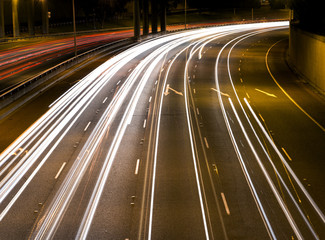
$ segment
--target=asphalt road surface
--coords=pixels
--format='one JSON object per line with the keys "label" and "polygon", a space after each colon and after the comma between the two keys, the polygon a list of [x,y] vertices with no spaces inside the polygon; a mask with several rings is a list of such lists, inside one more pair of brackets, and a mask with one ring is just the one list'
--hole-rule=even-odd
{"label": "asphalt road surface", "polygon": [[[298,81],[285,62],[288,37],[288,22],[234,25],[185,31],[142,42],[112,57],[87,75],[86,69],[81,69],[85,76],[57,99],[45,104],[35,102],[44,109],[43,115],[9,146],[2,146],[3,151],[0,156],[0,236],[4,239],[241,239],[323,239],[325,235],[324,169],[325,135],[324,99],[309,86]],[[25,121],[10,115],[13,121]]]}

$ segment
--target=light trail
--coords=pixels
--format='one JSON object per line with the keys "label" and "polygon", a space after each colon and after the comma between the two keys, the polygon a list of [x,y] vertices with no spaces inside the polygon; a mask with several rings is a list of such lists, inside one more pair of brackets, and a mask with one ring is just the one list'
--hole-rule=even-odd
{"label": "light trail", "polygon": [[241,152],[240,151],[234,134],[230,124],[229,119],[227,115],[223,101],[219,84],[218,69],[220,58],[222,53],[226,47],[230,44],[243,36],[252,34],[248,33],[233,39],[223,46],[221,50],[220,50],[216,60],[215,69],[215,78],[216,88],[220,106],[222,111],[223,117],[225,121],[227,129],[235,150],[240,164],[247,182],[260,214],[269,235],[271,239],[277,239],[273,229],[269,220],[266,214],[263,206],[256,189],[254,185],[251,177],[248,171]]}
{"label": "light trail", "polygon": [[[25,132],[0,155],[0,165],[5,164],[13,154],[11,153],[16,153],[19,148],[26,149],[33,141],[41,136],[41,139],[29,150],[28,154],[24,156],[20,163],[15,166],[14,170],[10,171],[7,176],[0,181],[0,204],[6,197],[43,152],[55,138],[57,138],[68,122],[74,123],[99,92],[111,78],[118,71],[127,63],[133,59],[141,53],[141,45],[137,48],[132,48],[128,51],[120,54],[109,60],[87,76],[57,102],[53,106],[53,107]],[[147,46],[147,50],[162,43],[161,40]],[[26,182],[23,187],[16,193],[20,195],[25,188],[30,179]],[[17,194],[8,206],[12,206],[19,196]],[[40,166],[45,163],[47,158],[43,158]],[[12,162],[16,160],[21,154],[17,154]],[[57,142],[50,152],[52,152],[59,143]],[[1,220],[8,210],[1,214]],[[45,133],[44,132],[48,126],[52,126]],[[57,121],[53,123],[56,118],[61,115]],[[71,123],[65,132],[71,128]],[[49,140],[45,138],[51,136]],[[27,147],[23,146],[26,142]],[[61,139],[65,135],[61,135]],[[35,169],[39,171],[39,167]],[[36,173],[30,176],[35,176]]]}
{"label": "light trail", "polygon": [[[153,61],[148,68],[144,74],[144,76],[141,81],[143,84],[137,85],[142,87],[139,89],[138,94],[134,95],[134,99],[130,100],[130,104],[126,111],[127,115],[126,114],[127,123],[123,129],[122,134],[118,134],[122,137],[124,133],[126,125],[131,124],[133,114],[144,87],[152,73],[158,64],[167,53],[179,46],[189,41],[198,37],[196,34],[192,36],[180,38],[180,40],[174,41],[155,51],[148,57],[140,63],[146,66],[149,62]],[[98,186],[101,185],[101,189],[96,187],[93,193],[92,198],[85,214],[81,225],[78,232],[77,237],[82,239],[86,238],[100,198],[104,186],[109,172],[109,168],[106,173],[104,178],[99,177]],[[155,153],[153,170],[152,185],[151,194],[150,209],[149,220],[148,239],[151,239],[152,224],[153,208],[154,196],[156,168],[157,158],[158,142],[160,121],[160,115],[159,113],[158,121],[157,134],[155,149]],[[110,167],[114,159],[115,155],[114,155],[109,158]],[[165,86],[167,78],[166,76],[164,84],[164,89],[161,94],[164,95],[166,86]],[[167,77],[171,66],[177,57],[175,57],[170,65],[167,72]],[[188,46],[178,53],[177,56],[188,48]],[[115,154],[119,147],[119,143],[116,147]],[[158,112],[161,113],[161,107]],[[164,99],[161,97],[161,101]]]}
{"label": "light trail", "polygon": [[[240,39],[233,44],[228,53],[227,62],[228,73],[230,82],[237,100],[244,114],[246,119],[250,126],[263,151],[286,190],[302,218],[315,239],[319,239],[317,234],[314,230],[312,226],[299,205],[292,195],[290,191],[274,164],[254,129],[252,124],[244,109],[238,96],[232,79],[229,60],[230,60],[230,55],[234,47],[240,42],[250,37],[265,31],[265,30],[256,33],[252,33],[242,36],[240,36],[230,41],[227,45],[236,40]],[[324,215],[310,196],[299,180],[294,173],[289,165],[268,134],[260,122],[258,118],[250,106],[246,98],[245,97],[245,102],[249,108],[255,119],[258,123],[264,134],[280,158],[284,163],[289,170],[290,174],[294,177],[298,185],[306,196],[307,198],[322,220],[324,219]],[[277,199],[296,235],[300,239],[304,239],[293,219],[289,211],[282,201],[282,200],[266,171],[255,151],[252,144],[249,144],[256,158]],[[239,123],[244,134],[248,142],[250,143],[249,138],[241,122],[230,98],[229,99],[230,103]],[[217,64],[216,66],[216,72],[217,70]],[[221,96],[220,92],[218,96]]]}
{"label": "light trail", "polygon": [[[230,68],[230,56],[233,49],[237,44],[246,39],[250,37],[255,35],[254,33],[244,37],[238,40],[230,49],[228,53],[227,62],[228,73],[231,84],[237,100],[244,114],[246,119],[250,126],[255,136],[264,152],[265,155],[269,161],[277,175],[280,179],[282,183],[301,216],[306,224],[313,235],[315,239],[318,239],[317,232],[316,234],[314,230],[309,221],[301,209],[301,208],[286,185],[281,175],[275,166],[273,162],[262,143],[255,130],[244,108],[243,107],[236,90],[232,78]],[[261,123],[256,115],[253,111],[246,98],[243,99],[250,110],[262,131],[264,135],[268,140],[272,147],[291,174],[302,191],[322,221],[325,224],[325,217],[323,213],[305,188],[283,156],[281,152],[275,144]],[[270,96],[275,97],[271,93]],[[269,53],[269,49],[268,51],[267,55]]]}
{"label": "light trail", "polygon": [[258,154],[251,141],[236,110],[230,98],[229,97],[229,102],[238,122],[243,133],[255,157],[271,189],[286,217],[297,237],[297,238],[301,240],[304,239],[300,231],[297,226],[297,225],[292,216],[286,205],[278,192],[276,187],[264,166],[262,163],[261,159]]}
{"label": "light trail", "polygon": [[[115,155],[127,125],[131,123],[134,110],[144,88],[152,72],[157,64],[161,59],[161,52],[170,51],[170,49],[189,41],[198,37],[199,34],[194,34],[190,32],[181,34],[185,39],[180,38],[178,35],[173,35],[143,44],[144,45],[148,44],[150,46],[139,46],[143,49],[149,49],[154,47],[150,44],[157,46],[162,43],[166,44],[153,52],[134,69],[128,78],[119,90],[118,95],[127,84],[127,91],[123,91],[123,98],[114,98],[111,102],[117,102],[112,109],[113,113],[104,113],[103,116],[110,116],[110,118],[106,121],[104,126],[98,124],[95,128],[108,129],[110,124],[123,102],[131,88],[131,87],[149,62],[153,60],[153,62],[145,72],[144,75],[136,88],[121,122],[104,164],[93,193],[84,218],[78,232],[78,235],[81,239],[86,237],[96,209]],[[37,231],[35,238],[41,238],[45,236],[50,236],[55,233],[56,226],[59,222],[64,211],[73,195],[70,193],[73,193],[77,187],[92,156],[96,152],[93,150],[88,150],[89,154],[85,155],[86,159],[83,165],[84,166],[72,167],[73,173],[68,173],[68,176],[73,176],[77,173],[77,177],[71,177],[62,185],[66,187],[59,191],[59,196],[54,199],[58,199],[51,205],[50,209],[51,209]],[[103,135],[99,135],[96,139],[96,143],[92,144],[90,149],[97,149]],[[182,40],[171,42],[168,46],[167,42],[178,38]],[[81,161],[84,157],[80,156],[77,160]],[[130,58],[125,61],[130,61]],[[102,130],[101,133],[106,131]]]}
{"label": "light trail", "polygon": [[[195,30],[167,35],[154,40],[146,41],[115,56],[99,67],[76,84],[56,101],[51,104],[49,110],[0,155],[1,178],[0,185],[0,205],[9,195],[13,196],[0,214],[0,221],[4,218],[14,204],[71,129],[80,120],[87,109],[100,93],[115,79],[114,86],[118,86],[112,99],[102,96],[100,104],[109,103],[96,124],[87,119],[82,127],[82,131],[91,130],[88,138],[68,172],[57,193],[43,215],[32,237],[38,239],[49,238],[53,237],[89,165],[97,158],[100,148],[107,138],[108,132],[114,135],[105,155],[102,167],[77,233],[76,239],[86,239],[90,229],[94,216],[121,142],[128,125],[132,123],[133,116],[145,88],[156,80],[153,76],[161,69],[157,67],[167,55],[174,51],[173,59],[168,59],[169,64],[159,100],[159,104],[156,133],[154,141],[153,175],[151,180],[148,239],[152,239],[152,227],[153,223],[156,168],[158,155],[160,122],[164,93],[174,89],[166,87],[168,74],[177,57],[185,51],[191,49],[189,59],[187,59],[184,71],[184,94],[186,115],[189,133],[192,157],[205,235],[205,239],[213,238],[208,208],[197,157],[195,138],[192,128],[188,91],[188,67],[194,54],[198,52],[198,59],[202,58],[202,54],[206,45],[219,38],[234,34],[250,31],[232,39],[222,47],[217,57],[215,68],[216,89],[222,112],[233,145],[243,172],[264,224],[271,239],[277,239],[248,170],[229,121],[222,98],[226,96],[239,124],[272,190],[287,219],[298,238],[302,240],[302,236],[291,215],[278,193],[276,188],[260,160],[228,94],[220,92],[218,76],[218,66],[220,57],[225,48],[236,41],[229,51],[227,62],[229,76],[236,98],[243,109],[232,82],[229,65],[229,59],[231,51],[236,44],[245,39],[260,33],[287,27],[288,23],[275,22],[260,24],[247,24]],[[301,188],[324,222],[324,217],[306,190]],[[109,132],[117,115],[122,116],[115,133]],[[117,79],[119,71],[126,72],[130,69],[126,80]],[[229,216],[230,212],[223,191],[221,195],[226,211]],[[205,136],[202,141],[208,150],[209,144]],[[299,181],[290,168],[287,164],[289,171],[296,181]],[[18,184],[24,176],[27,180],[20,187]],[[55,178],[59,176],[65,166],[65,161]],[[139,170],[139,159],[136,165],[135,175]],[[146,118],[143,124],[143,128],[148,127]],[[136,65],[130,64],[136,60],[140,63]],[[291,198],[294,199],[287,187],[285,186]],[[153,99],[150,95],[149,102]],[[309,230],[313,231],[309,224]]]}
{"label": "light trail", "polygon": [[[78,238],[84,239],[87,235],[94,215],[107,177],[109,172],[109,167],[106,173],[104,178],[100,177],[98,179],[97,185],[103,186],[99,188],[96,187],[93,193],[92,198],[85,214],[81,225],[78,232]],[[157,55],[155,52],[152,54],[155,59],[153,63],[149,67],[144,74],[144,76],[142,79],[146,78],[146,81],[143,81],[144,84],[146,83],[153,70],[156,66],[163,56],[173,48],[191,40],[203,36],[197,36],[200,34],[195,34],[194,37],[192,36],[188,39],[183,39],[178,43],[174,42],[169,46],[167,46],[165,52],[158,48]],[[154,190],[155,183],[154,181],[155,177],[156,161],[154,161],[153,174],[153,179],[151,197],[151,205],[150,203],[151,208],[149,220],[149,228],[148,239],[151,239],[151,229],[153,208]],[[143,90],[139,91],[140,94],[134,95],[136,100],[131,100],[132,104],[127,118],[127,124],[130,124],[137,103],[142,91]],[[111,165],[115,156],[114,154],[109,161],[111,164],[108,166],[112,166]],[[141,64],[145,64],[147,62],[142,60]],[[119,146],[118,144],[116,147],[115,154]],[[123,136],[125,129],[123,127],[123,134],[120,134]],[[159,148],[157,145],[155,149]],[[164,90],[162,93],[166,92]],[[142,90],[144,86],[143,85]],[[159,136],[159,134],[156,135]]]}

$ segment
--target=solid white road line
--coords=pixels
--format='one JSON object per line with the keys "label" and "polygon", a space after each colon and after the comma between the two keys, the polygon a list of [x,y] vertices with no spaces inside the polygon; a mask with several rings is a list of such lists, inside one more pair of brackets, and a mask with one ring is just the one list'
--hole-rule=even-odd
{"label": "solid white road line", "polygon": [[277,96],[275,95],[262,90],[255,88],[255,90],[268,96],[275,98],[277,98]]}
{"label": "solid white road line", "polygon": [[86,131],[91,123],[92,122],[88,122],[88,123],[85,128],[84,131]]}
{"label": "solid white road line", "polygon": [[205,141],[206,148],[209,148],[209,145],[207,140],[205,136],[204,138],[204,143]]}
{"label": "solid white road line", "polygon": [[230,211],[226,200],[225,196],[223,192],[221,192],[221,195],[224,205],[227,215],[230,215]]}
{"label": "solid white road line", "polygon": [[56,175],[55,178],[56,179],[59,177],[62,171],[66,164],[66,162],[64,162]]}
{"label": "solid white road line", "polygon": [[228,94],[221,92],[218,90],[214,88],[211,88],[211,90],[212,90],[221,94],[221,95],[229,98],[230,96]]}
{"label": "solid white road line", "polygon": [[135,175],[137,175],[139,170],[140,159],[137,159],[137,161],[135,171]]}

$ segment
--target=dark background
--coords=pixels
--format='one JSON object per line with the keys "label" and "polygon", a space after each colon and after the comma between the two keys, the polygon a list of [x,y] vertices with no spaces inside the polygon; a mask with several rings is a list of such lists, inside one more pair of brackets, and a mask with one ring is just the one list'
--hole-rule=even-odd
{"label": "dark background", "polygon": [[[323,8],[324,2],[320,0],[198,0],[187,0],[187,10],[201,12],[203,11],[218,12],[231,9],[242,9],[259,8],[264,4],[268,2],[270,9],[280,9],[289,8],[294,10],[294,23],[299,26],[307,30],[322,34],[325,33],[325,16]],[[111,23],[115,26],[132,26],[133,6],[133,0],[75,0],[76,16],[77,22],[79,29],[88,28],[97,29],[107,27],[107,23]],[[50,28],[60,28],[56,31],[65,31],[64,26],[72,24],[72,0],[48,0],[48,8],[51,13],[50,24]],[[19,19],[22,32],[27,31],[27,13],[26,0],[19,0]],[[183,11],[185,0],[165,0],[167,3],[167,15],[177,12]],[[5,24],[6,31],[10,32],[12,28],[11,3],[12,0],[4,0]],[[41,0],[35,0],[34,13],[35,26],[41,26]],[[144,0],[139,0],[141,5]],[[150,5],[151,0],[148,0]]]}

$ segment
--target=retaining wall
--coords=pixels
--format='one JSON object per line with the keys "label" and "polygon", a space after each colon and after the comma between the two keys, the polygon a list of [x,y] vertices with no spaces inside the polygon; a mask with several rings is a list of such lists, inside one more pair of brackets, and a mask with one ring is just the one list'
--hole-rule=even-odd
{"label": "retaining wall", "polygon": [[290,28],[289,47],[289,60],[292,67],[300,74],[306,79],[316,88],[323,94],[325,94],[325,36],[314,34],[303,30],[291,24]]}

